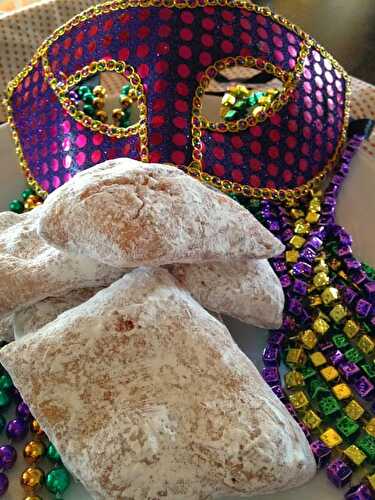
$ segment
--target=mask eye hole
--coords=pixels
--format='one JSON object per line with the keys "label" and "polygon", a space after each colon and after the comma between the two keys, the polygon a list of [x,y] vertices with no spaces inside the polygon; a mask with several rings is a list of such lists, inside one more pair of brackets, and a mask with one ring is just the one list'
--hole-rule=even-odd
{"label": "mask eye hole", "polygon": [[89,77],[82,81],[71,89],[69,93],[69,97],[80,111],[91,118],[110,125],[115,125],[116,127],[127,128],[137,123],[140,117],[138,106],[138,98],[136,90],[125,76],[114,72],[105,71]]}
{"label": "mask eye hole", "polygon": [[241,66],[233,66],[220,70],[210,82],[202,99],[202,115],[207,118],[210,122],[224,122],[229,124],[233,122],[253,116],[265,111],[265,108],[270,106],[283,90],[284,86],[282,81],[270,73],[253,68]]}

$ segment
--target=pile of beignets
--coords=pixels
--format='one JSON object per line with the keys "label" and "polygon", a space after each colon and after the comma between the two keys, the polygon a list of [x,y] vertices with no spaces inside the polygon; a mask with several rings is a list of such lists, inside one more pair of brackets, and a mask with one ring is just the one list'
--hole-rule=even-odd
{"label": "pile of beignets", "polygon": [[283,245],[246,210],[229,197],[198,182],[175,167],[142,163],[129,159],[114,159],[84,171],[50,195],[42,206],[22,215],[5,212],[0,214],[0,337],[13,341],[0,351],[0,359],[34,414],[63,457],[64,463],[96,499],[204,499],[225,495],[244,496],[292,487],[307,481],[315,471],[314,459],[302,431],[234,342],[224,324],[206,310],[228,315],[259,327],[276,328],[281,325],[284,300],[281,286],[267,259],[283,252]]}

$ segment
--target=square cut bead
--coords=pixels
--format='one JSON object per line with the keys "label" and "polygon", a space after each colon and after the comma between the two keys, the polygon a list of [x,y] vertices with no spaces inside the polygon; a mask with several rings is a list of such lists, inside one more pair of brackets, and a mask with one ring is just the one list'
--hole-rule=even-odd
{"label": "square cut bead", "polygon": [[327,475],[329,479],[336,487],[340,488],[344,486],[349,482],[353,472],[349,465],[341,459],[336,459],[328,465],[326,471],[327,471]]}
{"label": "square cut bead", "polygon": [[339,375],[339,373],[335,367],[331,366],[326,366],[328,367],[323,368],[320,372],[323,378],[328,382],[330,382],[336,379]]}
{"label": "square cut bead", "polygon": [[329,359],[331,363],[335,366],[337,366],[341,364],[344,360],[344,356],[342,352],[340,350],[336,350],[330,354]]}
{"label": "square cut bead", "polygon": [[359,326],[356,322],[351,319],[349,319],[345,324],[344,328],[344,332],[350,339],[356,336],[359,331]]}
{"label": "square cut bead", "polygon": [[367,457],[356,445],[352,444],[343,451],[344,455],[352,462],[357,466],[359,466],[365,461]]}
{"label": "square cut bead", "polygon": [[367,335],[362,335],[359,339],[357,343],[358,346],[360,350],[364,353],[368,355],[374,351],[375,345],[374,341]]}
{"label": "square cut bead", "polygon": [[293,286],[293,291],[298,294],[303,296],[307,294],[308,286],[306,282],[300,279],[295,279]]}
{"label": "square cut bead", "polygon": [[312,272],[312,268],[311,265],[305,262],[301,262],[301,261],[294,264],[292,270],[293,268],[293,271],[294,275],[298,276],[302,276],[302,275],[306,276],[310,276]]}
{"label": "square cut bead", "polygon": [[305,407],[309,405],[309,400],[305,393],[303,391],[299,391],[297,392],[289,395],[289,399],[292,404],[296,410],[300,410],[300,409]]}
{"label": "square cut bead", "polygon": [[354,383],[355,390],[356,390],[360,397],[366,400],[370,400],[373,397],[374,393],[374,386],[368,378],[364,376],[359,377]]}
{"label": "square cut bead", "polygon": [[328,275],[324,272],[319,272],[314,276],[313,281],[314,285],[318,288],[326,286],[329,284],[329,279]]}
{"label": "square cut bead", "polygon": [[306,363],[306,355],[303,349],[304,348],[290,348],[288,352],[286,358],[286,362],[289,364],[293,364],[297,365],[302,366]]}
{"label": "square cut bead", "polygon": [[355,442],[356,446],[362,450],[367,456],[370,462],[373,464],[375,463],[375,438],[372,436],[368,434],[364,434],[358,438]]}
{"label": "square cut bead", "polygon": [[345,383],[341,383],[334,386],[333,386],[332,390],[337,399],[341,400],[346,399],[347,399],[352,396],[352,392],[349,386]]}
{"label": "square cut bead", "polygon": [[298,219],[300,220],[297,220],[294,226],[294,231],[296,234],[303,235],[308,234],[310,230],[310,224],[304,220],[302,219]]}
{"label": "square cut bead", "polygon": [[298,260],[299,256],[299,252],[296,250],[289,250],[285,252],[285,257],[287,262],[292,263],[296,263]]}
{"label": "square cut bead", "polygon": [[301,369],[301,372],[305,381],[310,379],[316,375],[316,371],[313,367],[309,366],[306,366]]}
{"label": "square cut bead", "polygon": [[373,473],[366,476],[366,479],[368,482],[372,491],[375,493],[375,470]]}
{"label": "square cut bead", "polygon": [[371,303],[363,299],[361,299],[357,302],[356,307],[356,311],[359,316],[364,317],[368,316],[372,308],[372,307]]}
{"label": "square cut bead", "polygon": [[316,428],[321,424],[322,420],[312,409],[309,409],[304,415],[302,420],[308,428],[312,430]]}
{"label": "square cut bead", "polygon": [[340,304],[338,304],[330,311],[329,315],[337,324],[347,316],[347,312],[345,308],[345,307]]}
{"label": "square cut bead", "polygon": [[288,388],[298,387],[304,385],[304,379],[303,375],[299,371],[293,370],[291,370],[285,374],[285,383]]}
{"label": "square cut bead", "polygon": [[277,367],[273,367],[269,366],[271,367],[264,367],[262,370],[262,376],[268,385],[272,385],[280,382],[280,377],[279,372]]}
{"label": "square cut bead", "polygon": [[305,244],[306,240],[306,239],[301,236],[297,235],[295,235],[290,239],[290,243],[294,248],[299,249]]}
{"label": "square cut bead", "polygon": [[326,274],[329,272],[329,268],[325,261],[322,258],[314,268],[314,272],[317,273],[322,272]]}
{"label": "square cut bead", "polygon": [[319,212],[321,209],[321,203],[319,199],[320,198],[314,198],[310,201],[309,206],[309,210],[313,211],[314,212]]}
{"label": "square cut bead", "polygon": [[368,378],[372,380],[375,379],[375,364],[365,363],[360,366]]}
{"label": "square cut bead", "polygon": [[319,402],[319,407],[323,415],[326,417],[333,415],[341,410],[340,404],[338,402],[333,396],[328,396],[324,398],[322,398]]}
{"label": "square cut bead", "polygon": [[365,427],[366,432],[374,437],[375,437],[375,417],[372,417],[367,423]]}
{"label": "square cut bead", "polygon": [[314,440],[310,445],[310,447],[316,461],[318,468],[320,468],[326,464],[329,460],[331,455],[331,449],[326,446],[321,440]]}
{"label": "square cut bead", "polygon": [[345,351],[344,352],[345,357],[349,362],[358,363],[363,360],[363,356],[359,350],[353,347],[350,348]]}
{"label": "square cut bead", "polygon": [[341,444],[343,441],[340,435],[332,428],[328,428],[325,432],[320,435],[320,439],[330,448],[333,448]]}
{"label": "square cut bead", "polygon": [[366,484],[362,483],[354,486],[349,489],[345,495],[345,500],[373,500],[373,496],[370,489]]}
{"label": "square cut bead", "polygon": [[318,317],[313,323],[313,328],[315,332],[321,335],[323,335],[329,330],[330,326],[328,322],[324,319],[320,317]]}
{"label": "square cut bead", "polygon": [[344,411],[352,420],[356,420],[360,419],[365,412],[365,410],[357,401],[353,400],[352,400],[345,406]]}
{"label": "square cut bead", "polygon": [[321,296],[324,304],[327,305],[337,300],[339,295],[338,289],[334,287],[328,287],[323,290]]}
{"label": "square cut bead", "polygon": [[301,340],[305,348],[309,349],[309,350],[313,349],[316,345],[318,340],[316,335],[312,330],[308,329],[301,334]]}
{"label": "square cut bead", "polygon": [[360,373],[360,368],[355,363],[351,362],[343,362],[339,364],[338,368],[341,374],[345,380],[350,381],[351,381],[357,377]]}
{"label": "square cut bead", "polygon": [[315,352],[310,355],[310,359],[312,363],[315,367],[319,367],[325,364],[327,361],[326,357],[320,352]]}
{"label": "square cut bead", "polygon": [[317,307],[322,304],[322,300],[320,296],[318,295],[310,295],[309,298],[309,302],[311,307]]}
{"label": "square cut bead", "polygon": [[291,216],[295,219],[297,220],[303,217],[304,217],[304,212],[302,210],[294,208],[292,208],[290,212]]}
{"label": "square cut bead", "polygon": [[335,425],[336,429],[337,429],[341,436],[345,437],[345,439],[349,439],[355,435],[359,431],[360,427],[355,421],[351,419],[347,416],[343,416],[336,420]]}
{"label": "square cut bead", "polygon": [[349,344],[349,342],[346,336],[341,334],[337,334],[339,335],[334,335],[332,338],[332,340],[336,347],[340,349],[348,346]]}
{"label": "square cut bead", "polygon": [[306,216],[305,218],[307,222],[308,222],[311,224],[318,222],[320,216],[317,212],[309,211]]}
{"label": "square cut bead", "polygon": [[330,388],[326,382],[320,379],[313,377],[309,382],[308,388],[308,392],[311,398],[314,399],[321,398],[319,397],[324,397],[331,394]]}

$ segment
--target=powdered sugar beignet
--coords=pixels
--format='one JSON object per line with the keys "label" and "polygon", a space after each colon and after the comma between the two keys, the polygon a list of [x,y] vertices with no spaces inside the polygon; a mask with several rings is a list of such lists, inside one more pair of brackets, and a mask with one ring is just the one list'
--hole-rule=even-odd
{"label": "powdered sugar beignet", "polygon": [[222,495],[240,497],[294,487],[310,479],[316,471],[315,461],[303,432],[261,377],[250,360],[240,351],[225,326],[210,315],[163,269],[136,269],[81,305],[64,313],[41,330],[7,346],[0,351],[0,359],[35,416],[60,453],[65,464],[97,500],[139,500],[165,498],[176,500],[204,499]]}
{"label": "powdered sugar beignet", "polygon": [[282,314],[284,306],[284,294],[279,280],[267,260],[248,259],[224,263],[220,262],[200,264],[177,264],[169,268],[180,284],[190,292],[196,300],[209,310],[228,315],[242,321],[259,327],[272,329],[279,328],[282,322]]}
{"label": "powdered sugar beignet", "polygon": [[78,174],[48,197],[42,208],[39,230],[41,236],[48,242],[63,250],[89,257],[120,268],[147,265],[157,266],[180,262],[195,262],[225,260],[242,257],[258,258],[275,256],[283,252],[283,245],[244,208],[229,197],[216,190],[207,187],[175,167],[156,164],[146,164],[127,158],[120,158],[102,163]]}

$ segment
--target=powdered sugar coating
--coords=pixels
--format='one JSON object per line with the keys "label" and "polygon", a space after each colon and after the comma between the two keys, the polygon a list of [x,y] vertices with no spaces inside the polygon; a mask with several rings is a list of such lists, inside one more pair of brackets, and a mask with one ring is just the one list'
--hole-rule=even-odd
{"label": "powdered sugar coating", "polygon": [[177,264],[169,268],[171,272],[183,287],[187,289],[197,301],[209,310],[228,315],[250,324],[263,328],[275,329],[280,327],[282,322],[282,314],[284,306],[284,295],[280,282],[266,259],[247,259],[230,262],[221,262],[197,264]]}
{"label": "powdered sugar coating", "polygon": [[315,471],[315,463],[307,441],[302,431],[260,376],[253,365],[235,344],[225,326],[210,315],[186,292],[180,288],[165,269],[136,269],[81,305],[64,313],[41,330],[7,346],[0,351],[0,358],[36,417],[61,454],[65,464],[80,480],[96,500],[112,499],[143,500],[147,499],[202,500],[226,494],[240,497],[294,487],[310,479]]}
{"label": "powdered sugar coating", "polygon": [[[6,226],[0,233],[0,317],[4,316],[51,296],[57,296],[81,287],[94,287],[106,285],[119,278],[124,273],[119,270],[97,262],[91,259],[67,254],[50,246],[37,235],[37,226],[40,212],[40,208],[36,208],[31,212],[20,215],[14,214],[12,218],[13,223]],[[9,221],[9,213],[0,213],[0,221]],[[6,224],[0,222],[0,227]]]}
{"label": "powdered sugar coating", "polygon": [[82,288],[84,289],[73,290],[64,296],[48,298],[29,306],[14,314],[12,325],[15,339],[19,340],[26,335],[37,331],[48,323],[56,319],[58,315],[76,306],[81,304],[90,298],[98,292],[101,288]]}
{"label": "powdered sugar coating", "polygon": [[42,209],[39,230],[40,234],[45,240],[59,248],[74,253],[89,256],[97,260],[120,268],[147,265],[157,266],[171,263],[212,261],[242,257],[259,258],[275,256],[283,251],[284,246],[245,209],[232,199],[216,190],[211,189],[174,167],[156,164],[146,164],[127,158],[121,158],[103,163],[80,173],[48,197]]}

